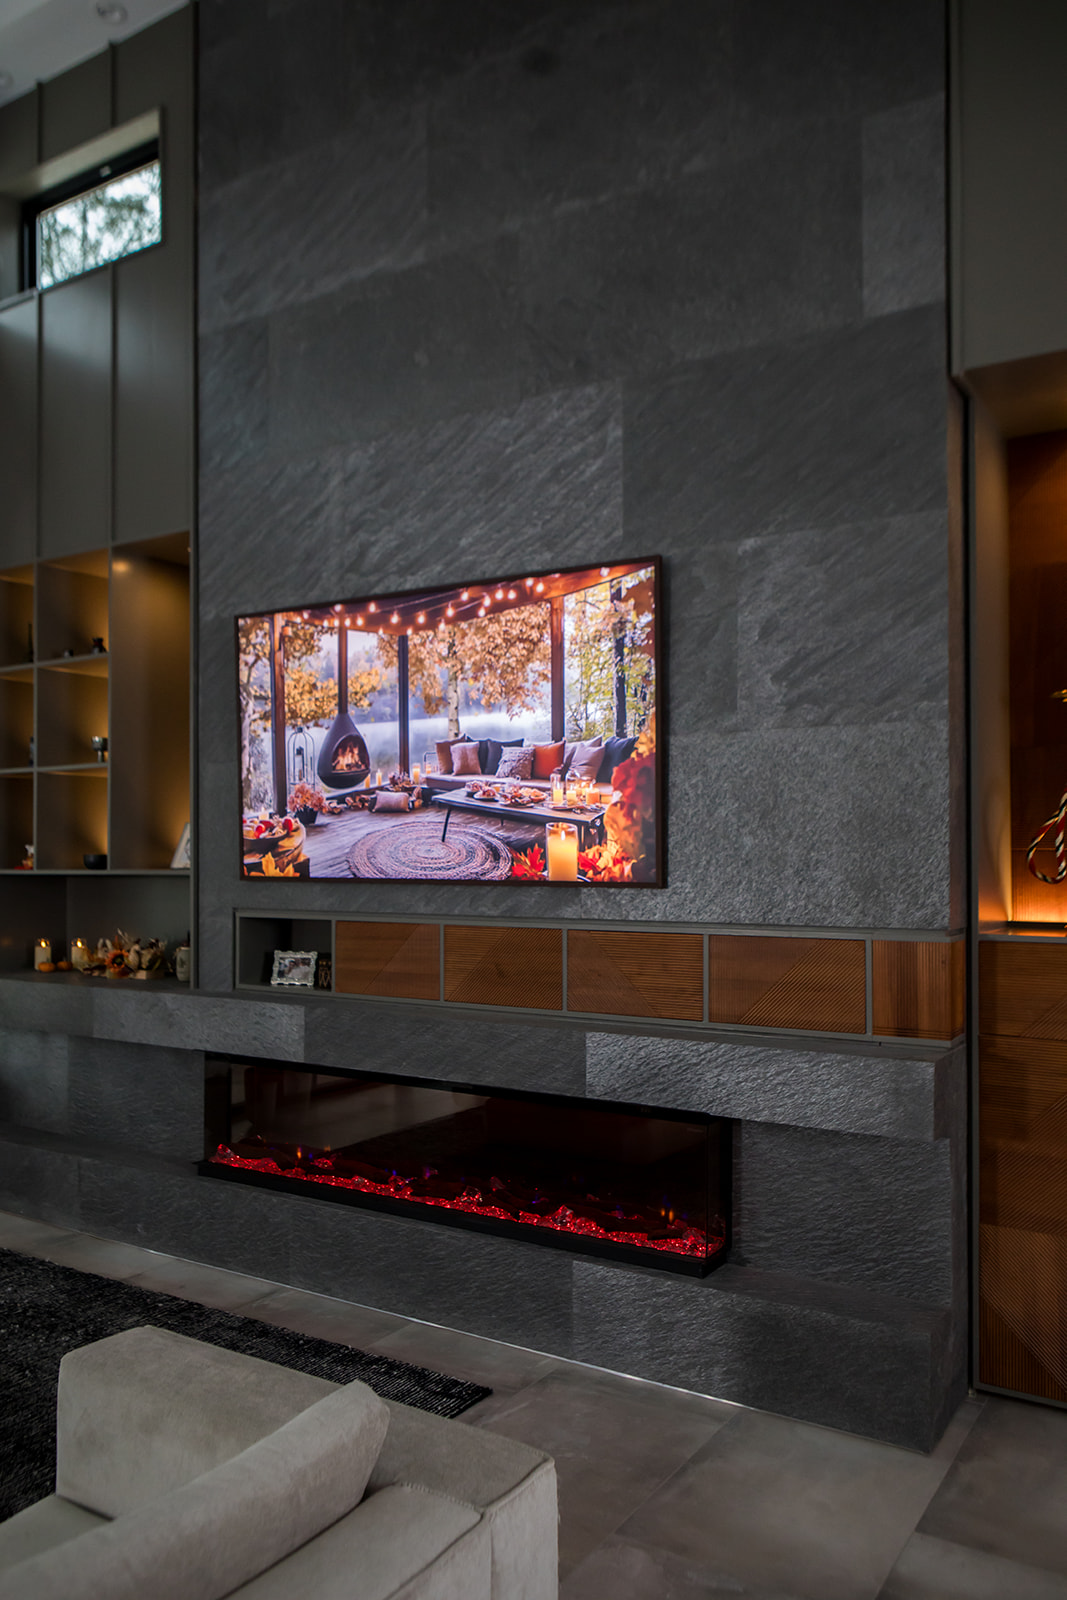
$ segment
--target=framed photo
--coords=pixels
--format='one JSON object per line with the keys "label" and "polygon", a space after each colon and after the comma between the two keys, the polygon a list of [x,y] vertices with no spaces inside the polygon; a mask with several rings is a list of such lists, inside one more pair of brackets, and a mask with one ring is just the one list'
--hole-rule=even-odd
{"label": "framed photo", "polygon": [[299,986],[314,987],[317,958],[317,951],[297,951],[275,950],[274,954],[271,984],[277,986]]}

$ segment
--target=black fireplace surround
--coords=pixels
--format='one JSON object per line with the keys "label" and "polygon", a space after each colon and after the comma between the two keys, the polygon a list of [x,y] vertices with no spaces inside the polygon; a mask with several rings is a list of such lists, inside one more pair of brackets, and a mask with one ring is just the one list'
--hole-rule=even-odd
{"label": "black fireplace surround", "polygon": [[507,1236],[702,1277],[724,1261],[729,1247],[731,1123],[722,1118],[444,1082],[216,1055],[206,1058],[207,1149],[200,1173]]}

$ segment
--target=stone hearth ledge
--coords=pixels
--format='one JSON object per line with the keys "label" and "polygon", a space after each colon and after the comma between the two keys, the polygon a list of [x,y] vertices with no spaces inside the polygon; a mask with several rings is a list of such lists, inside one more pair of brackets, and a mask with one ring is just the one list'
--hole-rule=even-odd
{"label": "stone hearth ledge", "polygon": [[171,1161],[115,1161],[113,1153],[54,1137],[32,1145],[0,1127],[0,1208],[154,1249],[574,1360],[863,1434],[914,1449],[930,1450],[965,1391],[962,1367],[945,1361],[953,1324],[950,1310],[812,1277],[729,1264],[704,1279],[691,1279],[623,1263],[600,1263],[530,1244],[236,1184],[212,1182]]}

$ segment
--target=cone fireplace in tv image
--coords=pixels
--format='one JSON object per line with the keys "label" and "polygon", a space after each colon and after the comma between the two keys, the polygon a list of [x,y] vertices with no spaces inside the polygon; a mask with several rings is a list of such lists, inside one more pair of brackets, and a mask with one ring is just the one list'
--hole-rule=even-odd
{"label": "cone fireplace in tv image", "polygon": [[241,829],[242,872],[245,877],[554,882],[638,885],[662,883],[659,627],[659,562],[646,559],[261,613],[237,618],[242,790]]}
{"label": "cone fireplace in tv image", "polygon": [[726,1119],[417,1081],[215,1057],[207,1062],[208,1138],[201,1173],[527,1239],[536,1242],[702,1276],[723,1261],[728,1246],[730,1124]]}

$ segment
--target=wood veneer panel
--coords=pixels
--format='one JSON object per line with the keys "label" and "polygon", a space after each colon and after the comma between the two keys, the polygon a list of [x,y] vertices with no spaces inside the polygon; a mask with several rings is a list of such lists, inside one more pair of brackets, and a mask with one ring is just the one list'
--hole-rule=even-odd
{"label": "wood veneer panel", "polygon": [[987,942],[981,945],[979,955],[980,1034],[1067,1040],[1067,941],[1050,940],[1042,943]]}
{"label": "wood veneer panel", "polygon": [[703,1017],[703,953],[699,934],[573,930],[568,935],[568,1010],[590,1013],[701,1021]]}
{"label": "wood veneer panel", "polygon": [[902,941],[872,940],[872,1028],[875,1035],[940,1039],[954,1039],[965,1029],[965,949],[962,941]]}
{"label": "wood veneer panel", "polygon": [[1042,1398],[1067,1399],[1067,1043],[1049,1039],[981,1038],[979,1058],[979,1207],[980,1380]]}
{"label": "wood veneer panel", "polygon": [[864,941],[760,936],[713,935],[709,937],[709,1020],[742,1025],[860,1033],[866,1030],[866,991]]}
{"label": "wood veneer panel", "polygon": [[338,922],[336,927],[334,988],[337,992],[401,999],[438,1000],[440,991],[439,930],[437,924],[416,924],[365,922]]}
{"label": "wood veneer panel", "polygon": [[560,929],[445,925],[444,999],[462,1003],[558,1010],[562,1008],[563,982],[563,935]]}

